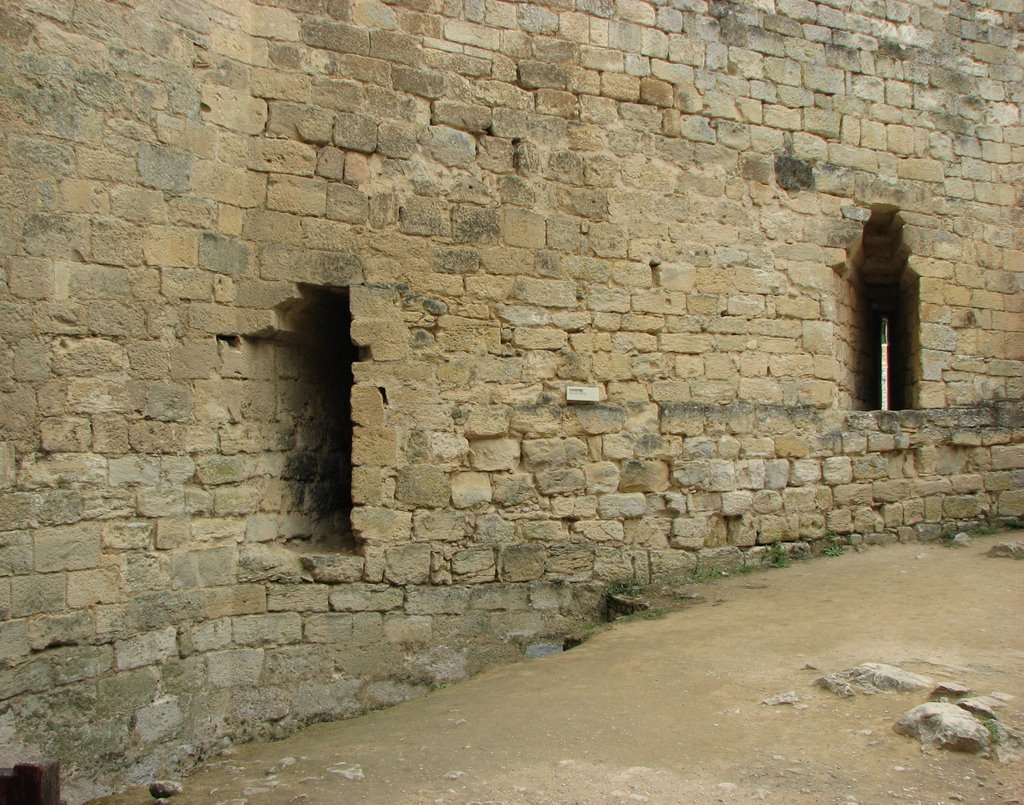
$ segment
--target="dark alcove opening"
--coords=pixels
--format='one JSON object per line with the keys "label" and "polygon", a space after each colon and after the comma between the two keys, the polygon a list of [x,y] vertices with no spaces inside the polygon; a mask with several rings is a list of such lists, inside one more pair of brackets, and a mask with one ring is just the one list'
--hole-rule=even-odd
{"label": "dark alcove opening", "polygon": [[301,286],[302,298],[285,311],[286,331],[282,334],[285,345],[280,354],[279,375],[283,382],[281,407],[292,419],[294,439],[282,472],[291,495],[289,508],[292,525],[285,530],[294,546],[307,550],[347,551],[356,549],[351,527],[352,432],[350,398],[353,381],[352,366],[359,353],[350,338],[351,319],[347,289]]}
{"label": "dark alcove opening", "polygon": [[864,227],[860,252],[852,278],[855,289],[856,330],[859,335],[856,340],[857,361],[855,395],[860,407],[867,410],[900,410],[914,407],[919,358],[919,278],[907,265],[909,253],[903,241],[903,222],[896,207],[875,206]]}

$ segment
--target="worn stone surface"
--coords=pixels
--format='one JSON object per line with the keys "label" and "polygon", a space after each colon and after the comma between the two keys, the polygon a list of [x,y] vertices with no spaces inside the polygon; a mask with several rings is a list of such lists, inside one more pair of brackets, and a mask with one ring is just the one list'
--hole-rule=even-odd
{"label": "worn stone surface", "polygon": [[941,683],[934,688],[928,696],[933,700],[964,697],[970,695],[970,688],[965,684],[958,682],[949,682],[945,683]]}
{"label": "worn stone surface", "polygon": [[762,700],[761,704],[769,706],[788,705],[795,705],[799,703],[800,699],[796,691],[787,691],[787,692],[775,695]]}
{"label": "worn stone surface", "polygon": [[165,780],[159,780],[151,783],[149,787],[150,794],[156,799],[163,798],[169,798],[177,795],[183,793],[184,790],[183,785],[175,781]]}
{"label": "worn stone surface", "polygon": [[868,694],[883,692],[903,692],[921,690],[932,684],[931,680],[921,675],[906,671],[898,667],[880,663],[866,663],[847,670],[827,675],[816,680],[814,683],[842,697],[849,697],[859,693]]}
{"label": "worn stone surface", "polygon": [[998,710],[1005,705],[998,699],[994,697],[981,695],[982,696],[971,696],[958,699],[955,703],[957,706],[969,712],[981,720],[998,719]]}
{"label": "worn stone surface", "polygon": [[972,714],[956,705],[940,702],[929,702],[911,709],[898,720],[892,729],[899,734],[917,738],[922,744],[952,751],[975,753],[988,751],[991,743],[991,735],[982,722]]}
{"label": "worn stone surface", "polygon": [[363,557],[343,555],[309,555],[301,557],[302,564],[316,582],[336,584],[361,580],[365,563]]}
{"label": "worn stone surface", "polygon": [[992,557],[999,558],[1024,559],[1024,542],[1017,541],[1015,542],[1005,542],[994,545],[988,550],[987,555]]}

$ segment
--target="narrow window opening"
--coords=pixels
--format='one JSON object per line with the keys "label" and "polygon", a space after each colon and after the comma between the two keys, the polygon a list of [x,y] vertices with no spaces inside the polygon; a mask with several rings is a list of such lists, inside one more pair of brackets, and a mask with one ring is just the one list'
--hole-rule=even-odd
{"label": "narrow window opening", "polygon": [[358,360],[358,351],[350,339],[351,319],[347,289],[301,286],[302,298],[286,311],[284,319],[288,335],[279,354],[279,421],[290,422],[292,426],[283,474],[290,499],[284,513],[289,525],[284,534],[294,546],[310,550],[355,550],[351,526],[352,431],[350,397],[353,383],[352,364]]}
{"label": "narrow window opening", "polygon": [[231,334],[219,334],[215,337],[217,341],[226,345],[234,349],[241,349],[241,340],[240,336]]}
{"label": "narrow window opening", "polygon": [[867,410],[899,410],[914,407],[919,368],[918,312],[919,278],[908,266],[908,254],[902,238],[903,222],[896,207],[880,206],[872,209],[869,220],[865,223],[861,241],[852,264],[850,302],[852,310],[851,334],[852,372],[852,393],[856,407]]}

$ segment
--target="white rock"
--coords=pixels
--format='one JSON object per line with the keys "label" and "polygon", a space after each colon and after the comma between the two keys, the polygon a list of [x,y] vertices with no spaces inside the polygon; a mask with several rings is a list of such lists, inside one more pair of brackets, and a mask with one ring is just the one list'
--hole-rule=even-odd
{"label": "white rock", "polygon": [[922,744],[960,752],[977,753],[987,751],[991,743],[991,735],[983,723],[965,710],[955,705],[942,702],[930,702],[913,708],[897,721],[893,730],[900,734],[918,738]]}
{"label": "white rock", "polygon": [[999,543],[991,547],[986,555],[991,557],[1019,559],[1024,559],[1024,542],[1018,541],[1016,542],[1009,542]]}
{"label": "white rock", "polygon": [[871,694],[886,691],[913,691],[923,689],[933,684],[931,679],[890,665],[879,663],[865,663],[850,669],[819,678],[814,683],[840,696],[847,697],[860,693]]}
{"label": "white rock", "polygon": [[1004,703],[990,696],[974,696],[961,699],[954,704],[982,720],[997,718],[997,715],[995,711],[999,708],[1004,706]]}
{"label": "white rock", "polygon": [[796,691],[789,691],[762,700],[761,704],[771,706],[787,704],[795,704],[800,701]]}
{"label": "white rock", "polygon": [[360,765],[340,762],[326,768],[332,774],[337,774],[350,780],[360,780],[364,779],[364,773]]}

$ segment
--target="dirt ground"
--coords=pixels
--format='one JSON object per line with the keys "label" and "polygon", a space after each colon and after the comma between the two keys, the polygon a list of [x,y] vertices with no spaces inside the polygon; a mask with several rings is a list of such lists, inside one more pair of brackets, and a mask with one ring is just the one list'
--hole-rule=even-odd
{"label": "dirt ground", "polygon": [[[225,803],[587,803],[1007,803],[1024,801],[1024,764],[921,748],[917,741],[893,733],[892,723],[908,709],[926,700],[928,691],[840,698],[811,684],[818,676],[866,662],[886,662],[943,681],[961,681],[980,694],[999,690],[1013,696],[999,719],[1019,731],[1024,723],[1024,562],[985,557],[993,542],[1024,539],[1024,531],[977,539],[966,549],[917,544],[881,547],[700,585],[698,601],[663,618],[615,624],[568,652],[496,669],[427,697],[356,719],[312,727],[282,742],[246,746],[190,776],[174,805]],[[143,789],[106,800],[107,805],[152,802]],[[763,698],[795,690],[799,704],[766,706]]]}

